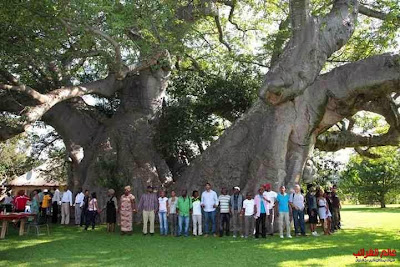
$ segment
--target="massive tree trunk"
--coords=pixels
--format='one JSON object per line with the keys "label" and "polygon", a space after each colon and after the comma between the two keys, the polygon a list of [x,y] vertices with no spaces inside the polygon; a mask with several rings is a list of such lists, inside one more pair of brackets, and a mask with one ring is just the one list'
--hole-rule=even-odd
{"label": "massive tree trunk", "polygon": [[118,93],[120,104],[116,112],[111,118],[107,118],[92,110],[86,110],[82,107],[83,103],[68,103],[62,102],[53,107],[44,117],[45,121],[56,129],[63,139],[66,146],[71,166],[69,183],[75,190],[80,187],[89,188],[93,190],[102,191],[109,186],[114,186],[118,193],[121,193],[124,185],[133,185],[133,193],[140,196],[147,185],[160,187],[172,181],[171,174],[166,163],[158,153],[153,143],[154,127],[157,122],[157,116],[160,111],[168,80],[169,72],[162,69],[153,71],[146,69],[135,75],[125,78]]}
{"label": "massive tree trunk", "polygon": [[[175,184],[178,188],[201,189],[205,182],[210,182],[218,188],[238,185],[246,191],[253,191],[260,183],[271,182],[275,191],[281,185],[292,185],[300,181],[306,161],[314,146],[331,150],[347,147],[370,146],[399,142],[400,130],[400,116],[391,94],[400,91],[400,77],[399,56],[383,55],[374,57],[337,68],[326,74],[320,74],[328,58],[345,44],[352,35],[356,25],[359,5],[357,0],[335,0],[327,16],[313,17],[310,13],[308,0],[290,0],[290,19],[292,27],[292,36],[281,55],[275,57],[259,93],[260,98],[253,107],[192,163]],[[20,115],[21,123],[9,126],[0,119],[0,140],[4,140],[24,131],[33,123],[41,118],[54,127],[64,140],[71,165],[70,183],[75,189],[82,186],[95,190],[102,190],[109,185],[120,191],[125,184],[133,185],[133,193],[140,196],[146,185],[160,186],[167,185],[171,180],[171,174],[165,162],[156,151],[153,141],[154,128],[167,84],[169,72],[161,66],[160,57],[169,56],[164,50],[138,66],[127,67],[123,65],[121,50],[118,43],[105,33],[87,26],[86,30],[107,40],[115,49],[115,68],[105,79],[77,86],[62,87],[47,93],[42,93],[22,84],[9,73],[1,74],[8,84],[0,84],[1,92],[13,91],[31,98],[23,101],[26,109],[0,99],[0,110]],[[392,126],[387,134],[367,137],[358,135],[348,129],[328,135],[320,135],[336,123],[360,110],[372,110],[383,115]],[[112,118],[106,118],[77,100],[85,94],[95,94],[107,97],[116,97],[122,101]],[[206,4],[208,14],[212,13],[218,26],[219,20],[218,14]],[[219,27],[219,40],[230,50]],[[388,105],[376,105],[376,99],[384,99]],[[67,27],[71,27],[72,21],[64,21]],[[1,96],[10,97],[2,92]],[[189,16],[185,20],[195,19]]]}
{"label": "massive tree trunk", "polygon": [[[294,102],[288,102],[278,106],[268,106],[263,101],[258,101],[245,116],[237,121],[219,140],[205,151],[189,168],[178,182],[180,186],[192,189],[201,189],[206,182],[211,182],[216,188],[238,186],[246,190],[253,191],[262,182],[268,181],[272,183],[274,188],[284,184],[292,183],[299,180],[306,158],[312,145],[310,141],[311,136],[307,136],[310,130],[307,123],[302,129],[297,129],[297,122],[302,114],[303,110],[297,110],[298,104]],[[294,175],[295,179],[288,179]]]}
{"label": "massive tree trunk", "polygon": [[[373,103],[377,95],[387,95],[392,92],[400,90],[400,56],[385,54],[342,66],[328,73],[319,76],[312,85],[307,88],[302,95],[297,97],[293,100],[279,105],[269,105],[260,100],[193,163],[178,182],[180,188],[197,189],[202,188],[206,182],[211,182],[216,188],[238,186],[247,191],[254,192],[260,183],[270,182],[276,191],[280,185],[292,185],[299,182],[308,157],[315,145],[319,135],[344,118],[351,116],[368,104]],[[353,133],[350,139],[346,133],[339,133],[337,138],[330,139],[331,134],[325,139],[319,139],[319,147],[341,146],[340,148],[362,145],[374,144],[375,139],[381,140],[385,135],[389,135],[399,143],[399,131],[393,126],[387,134],[368,138]],[[389,118],[391,114],[383,113]]]}

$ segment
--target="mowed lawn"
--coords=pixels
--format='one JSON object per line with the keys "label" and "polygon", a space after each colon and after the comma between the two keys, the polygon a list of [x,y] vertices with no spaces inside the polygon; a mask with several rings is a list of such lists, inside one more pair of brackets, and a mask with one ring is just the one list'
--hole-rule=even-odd
{"label": "mowed lawn", "polygon": [[105,232],[104,226],[100,226],[94,231],[84,231],[80,228],[56,226],[52,227],[50,236],[42,235],[38,237],[34,235],[19,237],[16,230],[11,229],[5,240],[0,241],[0,266],[177,266],[307,266],[341,266],[345,265],[360,266],[366,263],[357,263],[354,254],[362,248],[368,249],[396,249],[397,253],[394,263],[368,263],[368,265],[393,266],[400,266],[400,206],[394,206],[384,209],[361,206],[345,206],[342,212],[343,230],[330,236],[321,236],[317,237],[309,236],[282,240],[277,236],[257,240],[251,239],[234,239],[230,237],[217,238],[211,237],[179,237],[144,236],[140,234],[140,226],[136,227],[134,236],[122,236],[118,233],[110,234]]}

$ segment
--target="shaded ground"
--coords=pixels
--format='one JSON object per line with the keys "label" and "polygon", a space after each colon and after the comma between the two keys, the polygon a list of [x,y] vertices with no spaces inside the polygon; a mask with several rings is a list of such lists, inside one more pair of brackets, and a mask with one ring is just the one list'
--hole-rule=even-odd
{"label": "shaded ground", "polygon": [[[183,238],[152,236],[142,236],[139,229],[135,229],[135,234],[131,236],[121,236],[117,234],[107,234],[103,226],[93,231],[84,232],[81,228],[56,226],[52,228],[51,236],[29,236],[19,237],[16,230],[10,230],[6,240],[0,241],[0,266],[39,266],[43,265],[76,266],[181,266],[185,265],[200,266],[247,266],[251,265],[280,266],[327,266],[350,265],[359,266],[352,253],[356,253],[361,248],[370,249],[395,249],[400,256],[400,212],[398,207],[385,209],[355,206],[344,207],[342,212],[343,230],[331,236],[314,237],[310,236],[281,240],[277,235],[271,238],[256,240],[233,239],[232,237],[215,238],[193,237]],[[396,263],[380,263],[377,265],[400,265],[400,257],[396,256]]]}

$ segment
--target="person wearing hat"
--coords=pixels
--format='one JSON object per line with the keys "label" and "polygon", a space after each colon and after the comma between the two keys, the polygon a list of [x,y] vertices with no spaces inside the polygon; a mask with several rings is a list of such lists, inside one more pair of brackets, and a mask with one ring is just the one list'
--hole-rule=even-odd
{"label": "person wearing hat", "polygon": [[116,217],[118,209],[117,199],[115,196],[115,190],[113,189],[109,189],[107,194],[109,198],[109,199],[106,204],[106,218],[107,228],[107,232],[115,232]]}
{"label": "person wearing hat", "polygon": [[44,189],[43,192],[43,197],[41,207],[42,213],[42,217],[45,217],[47,222],[47,215],[50,214],[51,202],[52,198],[49,193],[48,190],[49,189]]}
{"label": "person wearing hat", "polygon": [[158,211],[158,199],[156,193],[153,192],[153,190],[152,186],[148,186],[147,189],[147,193],[142,195],[139,202],[138,210],[142,212],[143,220],[143,234],[147,236],[148,230],[148,224],[150,221],[150,235],[154,235],[154,231],[155,215]]}
{"label": "person wearing hat", "polygon": [[264,185],[265,191],[263,195],[266,199],[268,203],[267,203],[269,211],[269,213],[267,216],[267,224],[266,222],[267,233],[268,235],[273,236],[274,230],[274,223],[275,219],[274,212],[274,208],[277,197],[277,193],[271,190],[271,184],[269,183],[267,183]]}
{"label": "person wearing hat", "polygon": [[136,212],[135,201],[135,196],[131,194],[131,187],[129,186],[125,186],[124,190],[124,194],[121,196],[120,201],[120,206],[119,210],[121,218],[121,233],[122,235],[127,234],[131,235],[132,234],[132,230],[133,212]]}
{"label": "person wearing hat", "polygon": [[84,194],[82,191],[82,188],[79,188],[78,193],[75,198],[74,206],[75,212],[75,225],[80,225],[81,221],[81,215],[82,209],[80,208],[81,204],[84,200],[85,195]]}
{"label": "person wearing hat", "polygon": [[243,197],[240,191],[240,187],[236,186],[234,187],[233,188],[233,195],[231,195],[230,200],[230,209],[232,217],[232,223],[233,237],[235,238],[240,235],[242,235],[243,231],[242,227],[243,227],[242,221],[242,217],[240,216],[242,209],[243,201]]}

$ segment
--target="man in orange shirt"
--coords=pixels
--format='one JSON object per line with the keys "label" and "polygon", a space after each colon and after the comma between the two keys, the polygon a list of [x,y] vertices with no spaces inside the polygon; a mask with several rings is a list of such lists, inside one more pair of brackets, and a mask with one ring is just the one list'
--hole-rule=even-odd
{"label": "man in orange shirt", "polygon": [[51,205],[51,201],[52,197],[49,194],[48,189],[44,189],[43,192],[44,196],[43,197],[42,205],[41,207],[42,215],[44,218],[47,214],[51,213],[49,211]]}

